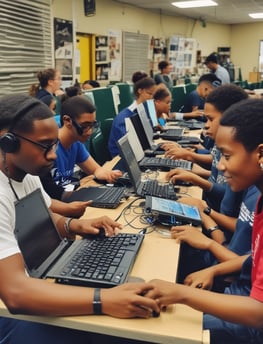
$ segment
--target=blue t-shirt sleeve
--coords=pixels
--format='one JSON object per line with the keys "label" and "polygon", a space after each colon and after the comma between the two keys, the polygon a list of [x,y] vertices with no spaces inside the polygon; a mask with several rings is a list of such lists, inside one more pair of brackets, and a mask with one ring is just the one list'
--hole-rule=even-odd
{"label": "blue t-shirt sleeve", "polygon": [[82,163],[88,159],[90,155],[87,149],[84,144],[80,142],[76,142],[76,164]]}

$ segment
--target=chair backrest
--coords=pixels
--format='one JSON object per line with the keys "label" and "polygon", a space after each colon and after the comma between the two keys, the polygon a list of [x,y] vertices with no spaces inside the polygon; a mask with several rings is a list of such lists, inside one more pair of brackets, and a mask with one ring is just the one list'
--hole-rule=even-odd
{"label": "chair backrest", "polygon": [[186,95],[184,84],[179,86],[173,86],[171,89],[172,97],[171,112],[178,112],[183,106],[185,101]]}
{"label": "chair backrest", "polygon": [[196,89],[197,85],[197,83],[187,83],[189,84],[185,84],[185,91],[186,95],[187,95]]}
{"label": "chair backrest", "polygon": [[120,102],[118,108],[118,112],[119,112],[123,109],[129,106],[134,100],[135,99],[133,91],[133,85],[128,83],[117,83],[116,85],[119,89],[119,98]]}
{"label": "chair backrest", "polygon": [[94,103],[96,107],[96,118],[98,122],[101,122],[107,118],[111,118],[116,116],[115,104],[114,103],[113,94],[111,88],[105,87],[101,87],[99,88],[95,88],[90,90],[87,95],[90,96],[90,93],[93,93]]}
{"label": "chair backrest", "polygon": [[97,130],[95,134],[90,138],[91,154],[98,164],[103,165],[106,161],[110,161],[112,159],[109,151],[107,147],[107,141],[103,134],[101,130]]}

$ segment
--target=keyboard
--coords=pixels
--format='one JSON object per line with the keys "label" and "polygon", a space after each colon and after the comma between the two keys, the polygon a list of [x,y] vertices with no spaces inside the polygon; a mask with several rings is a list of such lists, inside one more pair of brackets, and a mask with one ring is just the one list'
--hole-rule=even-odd
{"label": "keyboard", "polygon": [[69,263],[65,265],[61,271],[61,276],[56,278],[56,282],[65,284],[68,280],[70,284],[74,284],[83,285],[91,287],[112,287],[126,282],[142,243],[144,236],[139,234],[122,233],[112,237],[99,236],[92,240],[86,240],[85,244],[81,247]]}
{"label": "keyboard", "polygon": [[168,158],[148,157],[144,157],[139,163],[140,168],[144,170],[147,169],[160,169],[163,171],[168,171],[175,168],[180,168],[191,171],[192,169],[192,162],[185,160],[175,160]]}
{"label": "keyboard", "polygon": [[148,181],[144,182],[142,188],[140,192],[140,196],[152,196],[175,200],[178,198],[175,193],[173,184],[159,184],[157,180],[146,180]]}

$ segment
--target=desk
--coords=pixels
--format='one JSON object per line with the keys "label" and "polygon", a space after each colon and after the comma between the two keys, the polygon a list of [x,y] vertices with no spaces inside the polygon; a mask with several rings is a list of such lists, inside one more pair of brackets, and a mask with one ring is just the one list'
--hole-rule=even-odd
{"label": "desk", "polygon": [[[153,343],[161,343],[165,344],[174,343],[203,343],[202,318],[202,313],[194,310],[187,306],[178,304],[169,307],[167,311],[162,313],[159,318],[141,319],[119,319],[106,316],[94,316],[52,317],[13,315],[9,314],[4,304],[0,301],[0,315],[10,317],[64,327],[127,338],[147,341]],[[176,278],[177,265],[179,250],[179,244],[174,240],[168,239],[160,236],[156,231],[146,235],[137,259],[131,273],[131,276],[143,278],[147,281],[156,278],[164,279],[169,281],[174,282]],[[106,214],[114,218],[117,216],[126,205],[126,201],[116,209],[111,209],[87,208],[84,217],[94,217]],[[127,227],[128,232],[133,230]]]}

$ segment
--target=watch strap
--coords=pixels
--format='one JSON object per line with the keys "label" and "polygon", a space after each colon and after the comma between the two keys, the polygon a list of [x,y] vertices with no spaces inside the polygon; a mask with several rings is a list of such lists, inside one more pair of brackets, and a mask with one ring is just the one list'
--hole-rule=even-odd
{"label": "watch strap", "polygon": [[216,226],[210,227],[207,231],[207,233],[210,234],[214,231],[216,230],[220,230],[219,226],[218,225],[214,225]]}
{"label": "watch strap", "polygon": [[207,215],[210,215],[212,209],[208,206],[202,211]]}
{"label": "watch strap", "polygon": [[101,315],[102,313],[102,307],[100,295],[101,289],[99,288],[95,288],[94,290],[93,307],[93,313],[96,315]]}

